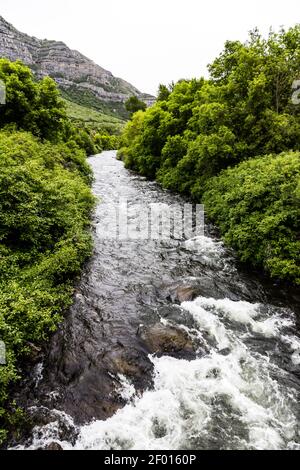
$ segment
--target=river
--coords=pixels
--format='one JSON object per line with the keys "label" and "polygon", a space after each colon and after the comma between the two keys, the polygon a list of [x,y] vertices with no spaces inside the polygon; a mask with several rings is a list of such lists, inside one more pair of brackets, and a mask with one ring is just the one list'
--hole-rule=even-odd
{"label": "river", "polygon": [[185,240],[118,240],[104,224],[105,217],[109,216],[122,198],[127,200],[129,207],[146,207],[154,203],[183,206],[187,201],[126,170],[113,151],[89,158],[94,174],[93,192],[99,197],[93,225],[95,247],[93,256],[86,266],[76,289],[73,304],[60,328],[53,336],[45,353],[28,375],[16,397],[32,418],[34,428],[28,430],[15,447],[33,449],[45,448],[54,442],[66,449],[300,449],[298,395],[300,387],[300,342],[297,324],[299,317],[297,292],[285,289],[239,266],[232,252],[223,246],[215,228],[207,223],[204,234]]}

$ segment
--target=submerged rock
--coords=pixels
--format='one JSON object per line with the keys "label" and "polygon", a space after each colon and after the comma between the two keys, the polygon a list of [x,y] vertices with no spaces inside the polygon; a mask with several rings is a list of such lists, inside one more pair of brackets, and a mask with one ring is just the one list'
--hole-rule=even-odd
{"label": "submerged rock", "polygon": [[161,323],[157,323],[149,327],[140,327],[137,334],[144,344],[146,348],[150,353],[154,353],[159,355],[168,354],[176,354],[176,356],[180,356],[195,355],[195,349],[192,341],[186,332],[179,328],[169,325],[165,325]]}
{"label": "submerged rock", "polygon": [[62,446],[58,443],[57,442],[53,442],[45,446],[42,450],[53,451],[61,451],[63,450]]}
{"label": "submerged rock", "polygon": [[198,296],[199,288],[198,289],[193,286],[179,286],[176,290],[176,299],[181,303],[185,301],[195,300],[193,299]]}
{"label": "submerged rock", "polygon": [[116,347],[106,354],[103,358],[103,364],[106,368],[107,372],[116,376],[121,374],[129,378],[134,384],[137,389],[142,390],[152,385],[152,379],[153,365],[145,352],[134,348],[125,348],[118,345]]}

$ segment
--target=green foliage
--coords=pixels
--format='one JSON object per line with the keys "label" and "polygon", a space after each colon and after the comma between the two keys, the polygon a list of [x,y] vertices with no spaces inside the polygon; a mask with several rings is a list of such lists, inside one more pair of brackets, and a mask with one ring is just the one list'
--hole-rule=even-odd
{"label": "green foliage", "polygon": [[102,151],[102,148],[98,146],[97,145],[95,141],[94,136],[84,128],[79,128],[75,134],[74,137],[75,142],[77,143],[79,147],[85,150],[86,155],[90,156]]}
{"label": "green foliage", "polygon": [[13,63],[6,59],[0,59],[0,79],[6,84],[6,105],[1,109],[0,120],[0,127],[10,123],[14,123],[21,129],[29,131],[42,138],[50,140],[58,140],[63,131],[66,118],[65,106],[60,97],[58,90],[54,81],[48,77],[45,78],[39,82],[35,81],[29,68],[25,66],[19,61]]}
{"label": "green foliage", "polygon": [[75,132],[73,129],[74,139],[79,146],[84,149],[87,155],[91,155],[102,152],[104,150],[116,150],[119,146],[119,137],[121,130],[124,125],[125,121],[102,113],[92,109],[88,108],[66,101],[67,109],[67,113],[75,127]]}
{"label": "green foliage", "polygon": [[[92,244],[89,228],[90,215],[95,201],[90,189],[92,177],[91,170],[85,156],[101,151],[104,145],[117,145],[117,137],[109,134],[116,130],[109,123],[101,128],[100,121],[95,123],[96,131],[90,123],[81,119],[71,121],[67,115],[65,102],[61,99],[55,83],[49,77],[37,82],[29,69],[20,62],[13,63],[0,58],[0,79],[5,82],[7,103],[0,107],[0,339],[6,344],[7,364],[0,366],[0,444],[7,436],[7,432],[15,432],[18,425],[25,418],[10,400],[9,392],[11,384],[22,376],[20,365],[24,359],[31,357],[32,350],[43,343],[50,333],[56,329],[66,309],[72,302],[73,283],[87,257],[91,254]],[[101,141],[103,136],[108,138]]]}
{"label": "green foliage", "polygon": [[136,112],[140,110],[144,111],[146,108],[147,107],[145,103],[137,98],[136,96],[131,96],[125,103],[125,107],[127,111],[130,115],[131,116]]}
{"label": "green foliage", "polygon": [[[299,108],[291,104],[291,91],[293,81],[298,77],[300,66],[300,27],[296,26],[287,32],[271,33],[268,39],[261,38],[257,31],[251,32],[248,43],[227,42],[224,51],[209,68],[211,75],[211,80],[182,80],[170,88],[160,85],[158,102],[145,112],[143,127],[122,153],[130,156],[125,163],[129,166],[152,178],[158,176],[166,187],[175,187],[201,196],[202,180],[217,174],[223,169],[253,156],[271,153],[278,153],[292,149],[299,149],[300,133]],[[172,170],[164,163],[163,150],[170,136],[182,136],[189,143],[186,153]],[[192,190],[195,181],[198,188]]]}
{"label": "green foliage", "polygon": [[103,134],[96,133],[94,137],[96,145],[103,150],[113,150],[118,149],[119,145],[119,136],[115,135]]}
{"label": "green foliage", "polygon": [[68,116],[76,127],[84,125],[86,129],[92,130],[98,133],[107,133],[110,135],[118,135],[121,131],[125,123],[125,120],[119,118],[96,110],[92,108],[83,106],[67,100],[65,100],[66,107],[66,111]]}
{"label": "green foliage", "polygon": [[166,86],[167,85],[161,84],[159,86],[157,98],[158,101],[164,101],[168,100],[169,97],[171,92],[171,89]]}
{"label": "green foliage", "polygon": [[[251,33],[245,45],[238,41],[227,41],[223,53],[209,66],[210,79],[181,80],[175,85],[168,87],[160,84],[157,102],[144,112],[139,111],[125,127],[122,135],[118,156],[124,160],[126,167],[132,169],[149,178],[156,178],[165,188],[184,193],[199,201],[204,197],[212,179],[227,168],[233,168],[233,175],[240,163],[261,155],[275,154],[300,150],[300,107],[293,105],[291,101],[293,80],[299,79],[300,61],[300,25],[286,31],[282,29],[277,33],[271,32],[267,39],[262,38],[256,29]],[[252,255],[247,257],[240,251],[241,258],[262,266],[274,275],[283,278],[296,280],[295,271],[290,261],[284,269],[280,269],[280,256],[276,257],[273,247],[272,261],[263,258],[252,226],[248,236],[253,238]],[[282,245],[294,246],[291,232],[282,230]],[[273,235],[269,232],[265,232],[266,244]],[[226,236],[227,241],[235,245],[234,237]],[[254,254],[256,245],[257,258]]]}
{"label": "green foliage", "polygon": [[299,238],[300,226],[300,152],[291,152],[250,159],[234,168],[223,171],[219,176],[209,180],[203,199],[208,215],[217,223],[224,235],[225,241],[232,245],[237,251],[242,261],[247,261],[256,266],[263,266],[272,276],[292,281],[300,285],[300,242]]}
{"label": "green foliage", "polygon": [[95,202],[89,187],[92,177],[90,168],[86,161],[86,154],[94,154],[100,149],[95,142],[93,132],[83,126],[75,127],[67,117],[65,106],[53,81],[48,78],[36,82],[30,70],[19,62],[12,63],[0,58],[0,78],[6,85],[6,104],[0,107],[0,187],[0,339],[5,342],[7,353],[7,365],[0,365],[0,444],[7,436],[7,432],[15,429],[23,414],[9,400],[9,386],[21,377],[20,361],[30,356],[32,347],[40,345],[57,326],[66,308],[71,304],[73,278],[79,274],[82,264],[91,253],[92,243],[88,229],[91,211]]}
{"label": "green foliage", "polygon": [[0,421],[3,429],[10,425],[11,416],[4,407],[8,397],[8,385],[20,376],[18,366],[19,359],[30,353],[31,344],[41,344],[50,332],[54,331],[62,317],[64,310],[71,304],[72,280],[79,273],[83,262],[90,255],[92,246],[88,231],[90,215],[94,202],[89,186],[91,179],[91,171],[86,161],[84,152],[71,142],[54,145],[47,142],[42,143],[28,133],[20,132],[0,132],[0,338],[5,342],[7,350],[7,366],[0,366]]}

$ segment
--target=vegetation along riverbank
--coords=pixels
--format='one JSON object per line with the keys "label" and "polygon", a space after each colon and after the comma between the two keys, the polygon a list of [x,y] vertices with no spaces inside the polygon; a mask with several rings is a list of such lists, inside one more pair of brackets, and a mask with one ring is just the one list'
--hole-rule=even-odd
{"label": "vegetation along riverbank", "polygon": [[0,121],[0,312],[0,337],[6,347],[6,365],[0,365],[0,442],[6,438],[8,429],[18,430],[16,422],[22,419],[22,411],[15,408],[9,397],[10,386],[22,375],[21,366],[23,359],[29,360],[43,345],[48,335],[55,330],[65,309],[71,304],[74,280],[79,273],[86,258],[91,254],[92,244],[89,232],[90,215],[94,205],[94,199],[90,187],[92,177],[90,168],[86,160],[86,155],[101,149],[96,139],[84,129],[77,128],[67,116],[66,109],[53,80],[48,78],[36,82],[31,71],[19,62],[13,63],[5,59],[0,59],[0,78],[6,87],[6,104],[1,106]]}
{"label": "vegetation along riverbank", "polygon": [[300,241],[299,237],[300,171],[300,106],[292,100],[293,82],[299,78],[300,62],[300,25],[285,31],[272,32],[267,39],[262,38],[257,29],[251,32],[247,42],[228,41],[223,51],[209,67],[210,79],[182,80],[168,87],[161,84],[156,104],[144,112],[138,110],[124,129],[119,154],[126,166],[149,178],[158,180],[164,188],[189,195],[195,200],[204,202],[207,214],[218,226],[226,242],[235,248],[241,260],[257,268],[262,268],[272,277],[296,284],[300,284]]}

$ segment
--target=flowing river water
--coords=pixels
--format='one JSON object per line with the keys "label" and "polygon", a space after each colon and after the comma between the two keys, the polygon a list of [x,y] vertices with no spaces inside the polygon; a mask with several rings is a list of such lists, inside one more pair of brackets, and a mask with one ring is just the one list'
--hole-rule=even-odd
{"label": "flowing river water", "polygon": [[115,152],[105,152],[89,159],[95,175],[94,192],[100,198],[94,218],[95,249],[76,289],[74,302],[58,332],[54,334],[47,349],[28,375],[16,397],[17,401],[27,409],[34,425],[14,447],[33,449],[45,448],[55,442],[65,449],[300,449],[299,428],[300,352],[299,325],[299,300],[297,292],[281,288],[240,267],[231,252],[224,247],[213,227],[206,225],[204,234],[187,240],[116,240],[103,225],[103,220],[118,203],[120,197],[127,199],[130,207],[160,203],[183,205],[187,201],[161,189],[157,184],[135,175],[125,169],[122,162],[117,161]]}

